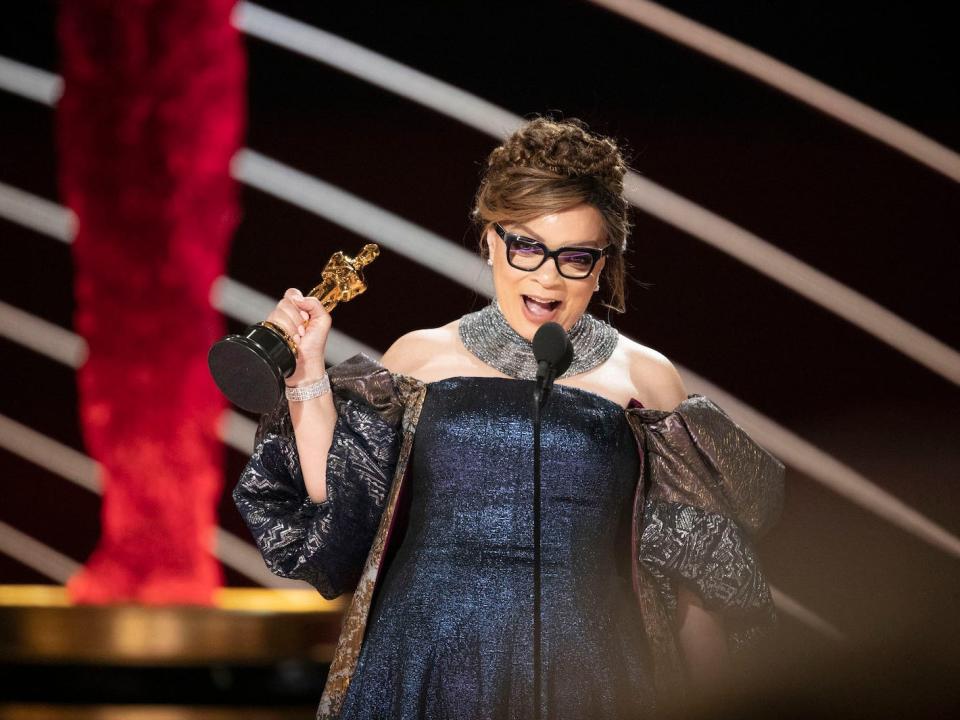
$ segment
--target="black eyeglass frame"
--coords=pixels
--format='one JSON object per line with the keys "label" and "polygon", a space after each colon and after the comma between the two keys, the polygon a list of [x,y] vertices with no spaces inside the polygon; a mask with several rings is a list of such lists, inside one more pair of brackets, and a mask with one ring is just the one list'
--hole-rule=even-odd
{"label": "black eyeglass frame", "polygon": [[[494,227],[498,235],[505,243],[507,261],[510,266],[522,271],[531,272],[538,270],[548,260],[552,258],[559,274],[568,279],[580,280],[589,278],[601,258],[605,256],[608,246],[601,248],[594,248],[578,246],[565,246],[551,251],[545,244],[534,239],[506,231],[499,223],[494,223]],[[543,252],[541,262],[531,268],[519,267],[512,262],[510,256],[511,245],[519,241],[540,247]],[[559,264],[559,254],[569,251],[574,251],[586,253],[591,256],[592,262],[586,274],[582,276],[571,276],[564,273]]]}

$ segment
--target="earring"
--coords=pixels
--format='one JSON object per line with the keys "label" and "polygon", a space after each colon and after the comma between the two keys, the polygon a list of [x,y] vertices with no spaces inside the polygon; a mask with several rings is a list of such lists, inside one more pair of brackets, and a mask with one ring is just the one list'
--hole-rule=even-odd
{"label": "earring", "polygon": [[598,292],[600,289],[600,285],[598,280],[593,292]]}
{"label": "earring", "polygon": [[487,264],[490,266],[493,266],[493,262],[492,258],[488,258],[487,260]]}

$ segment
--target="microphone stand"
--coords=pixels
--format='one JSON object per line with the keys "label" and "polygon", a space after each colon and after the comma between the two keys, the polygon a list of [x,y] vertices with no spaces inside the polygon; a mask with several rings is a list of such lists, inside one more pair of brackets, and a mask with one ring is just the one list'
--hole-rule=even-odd
{"label": "microphone stand", "polygon": [[542,685],[541,634],[541,410],[546,401],[555,376],[554,369],[547,361],[540,361],[534,390],[532,414],[533,424],[534,479],[533,486],[533,674],[534,720],[540,720],[541,716]]}
{"label": "microphone stand", "polygon": [[541,413],[557,376],[563,374],[572,363],[574,351],[570,341],[563,327],[557,323],[550,322],[543,325],[538,329],[532,341],[533,351],[537,364],[537,369],[532,408],[534,456],[533,510],[533,676],[534,720],[540,720],[542,713],[542,678],[541,557]]}

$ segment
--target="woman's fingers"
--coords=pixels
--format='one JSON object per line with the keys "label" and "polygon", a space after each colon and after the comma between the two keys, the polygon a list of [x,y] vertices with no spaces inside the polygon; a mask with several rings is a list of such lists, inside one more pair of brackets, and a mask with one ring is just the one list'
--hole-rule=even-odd
{"label": "woman's fingers", "polygon": [[288,380],[288,384],[305,373],[322,373],[326,339],[332,324],[330,316],[317,298],[304,296],[297,288],[289,288],[267,319],[275,324],[290,336],[296,345],[298,354],[297,367],[294,373]]}
{"label": "woman's fingers", "polygon": [[283,298],[278,307],[288,314],[295,328],[295,333],[302,336],[305,330],[303,326],[308,318],[303,318],[299,308],[296,303],[304,298],[299,289],[295,288],[290,288],[285,291]]}
{"label": "woman's fingers", "polygon": [[294,301],[299,310],[306,313],[308,318],[313,319],[317,318],[326,313],[318,299],[314,297],[302,297]]}
{"label": "woman's fingers", "polygon": [[326,313],[318,299],[311,296],[304,296],[297,288],[290,288],[284,293],[284,298],[295,306],[300,317],[304,320],[314,319],[321,316]]}
{"label": "woman's fingers", "polygon": [[292,337],[301,336],[305,321],[300,315],[300,311],[292,301],[284,298],[269,315],[267,320],[280,327]]}
{"label": "woman's fingers", "polygon": [[301,317],[300,310],[294,302],[285,298],[278,304],[278,309],[285,314],[288,320],[295,332],[302,335],[306,321]]}
{"label": "woman's fingers", "polygon": [[285,331],[300,345],[306,343],[305,347],[317,344],[323,345],[331,324],[330,316],[316,297],[305,297],[297,288],[289,288],[272,313],[267,319],[281,327]]}
{"label": "woman's fingers", "polygon": [[290,322],[288,317],[284,313],[275,312],[268,316],[267,321],[278,327],[292,339],[295,339],[299,337],[299,332],[298,328],[294,323]]}

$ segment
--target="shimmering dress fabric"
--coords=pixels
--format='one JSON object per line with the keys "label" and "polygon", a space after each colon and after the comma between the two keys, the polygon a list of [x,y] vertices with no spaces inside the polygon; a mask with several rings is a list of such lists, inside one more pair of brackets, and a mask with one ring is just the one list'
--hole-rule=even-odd
{"label": "shimmering dress fabric", "polygon": [[[307,495],[287,403],[261,418],[252,455],[235,488],[233,497],[269,568],[278,575],[307,581],[328,599],[353,591],[316,715],[319,720],[377,717],[528,717],[533,708],[516,704],[530,695],[529,633],[531,526],[531,432],[524,397],[530,395],[530,382],[488,378],[454,378],[431,384],[391,372],[368,357],[359,354],[328,370],[338,417],[327,459],[326,500],[317,504]],[[693,393],[670,411],[632,407],[624,411],[600,396],[560,385],[548,405],[544,429],[544,520],[546,681],[544,699],[551,717],[642,717],[652,698],[648,690],[650,674],[659,697],[686,691],[686,678],[674,629],[678,587],[693,589],[708,609],[721,613],[734,657],[768,634],[776,626],[772,598],[752,544],[775,523],[783,503],[784,467],[708,398]],[[412,519],[404,516],[413,488]],[[632,599],[623,578],[633,579]]]}
{"label": "shimmering dress fabric", "polygon": [[[533,716],[532,667],[532,431],[529,413],[533,382],[498,378],[453,378],[428,385],[410,463],[409,518],[404,535],[375,596],[367,633],[340,717],[345,719],[376,718],[525,718]],[[629,558],[631,505],[638,475],[638,449],[621,407],[604,398],[576,388],[556,386],[545,410],[542,427],[542,593],[543,689],[541,704],[544,718],[638,718],[649,714],[652,701],[643,625],[631,587]]]}

